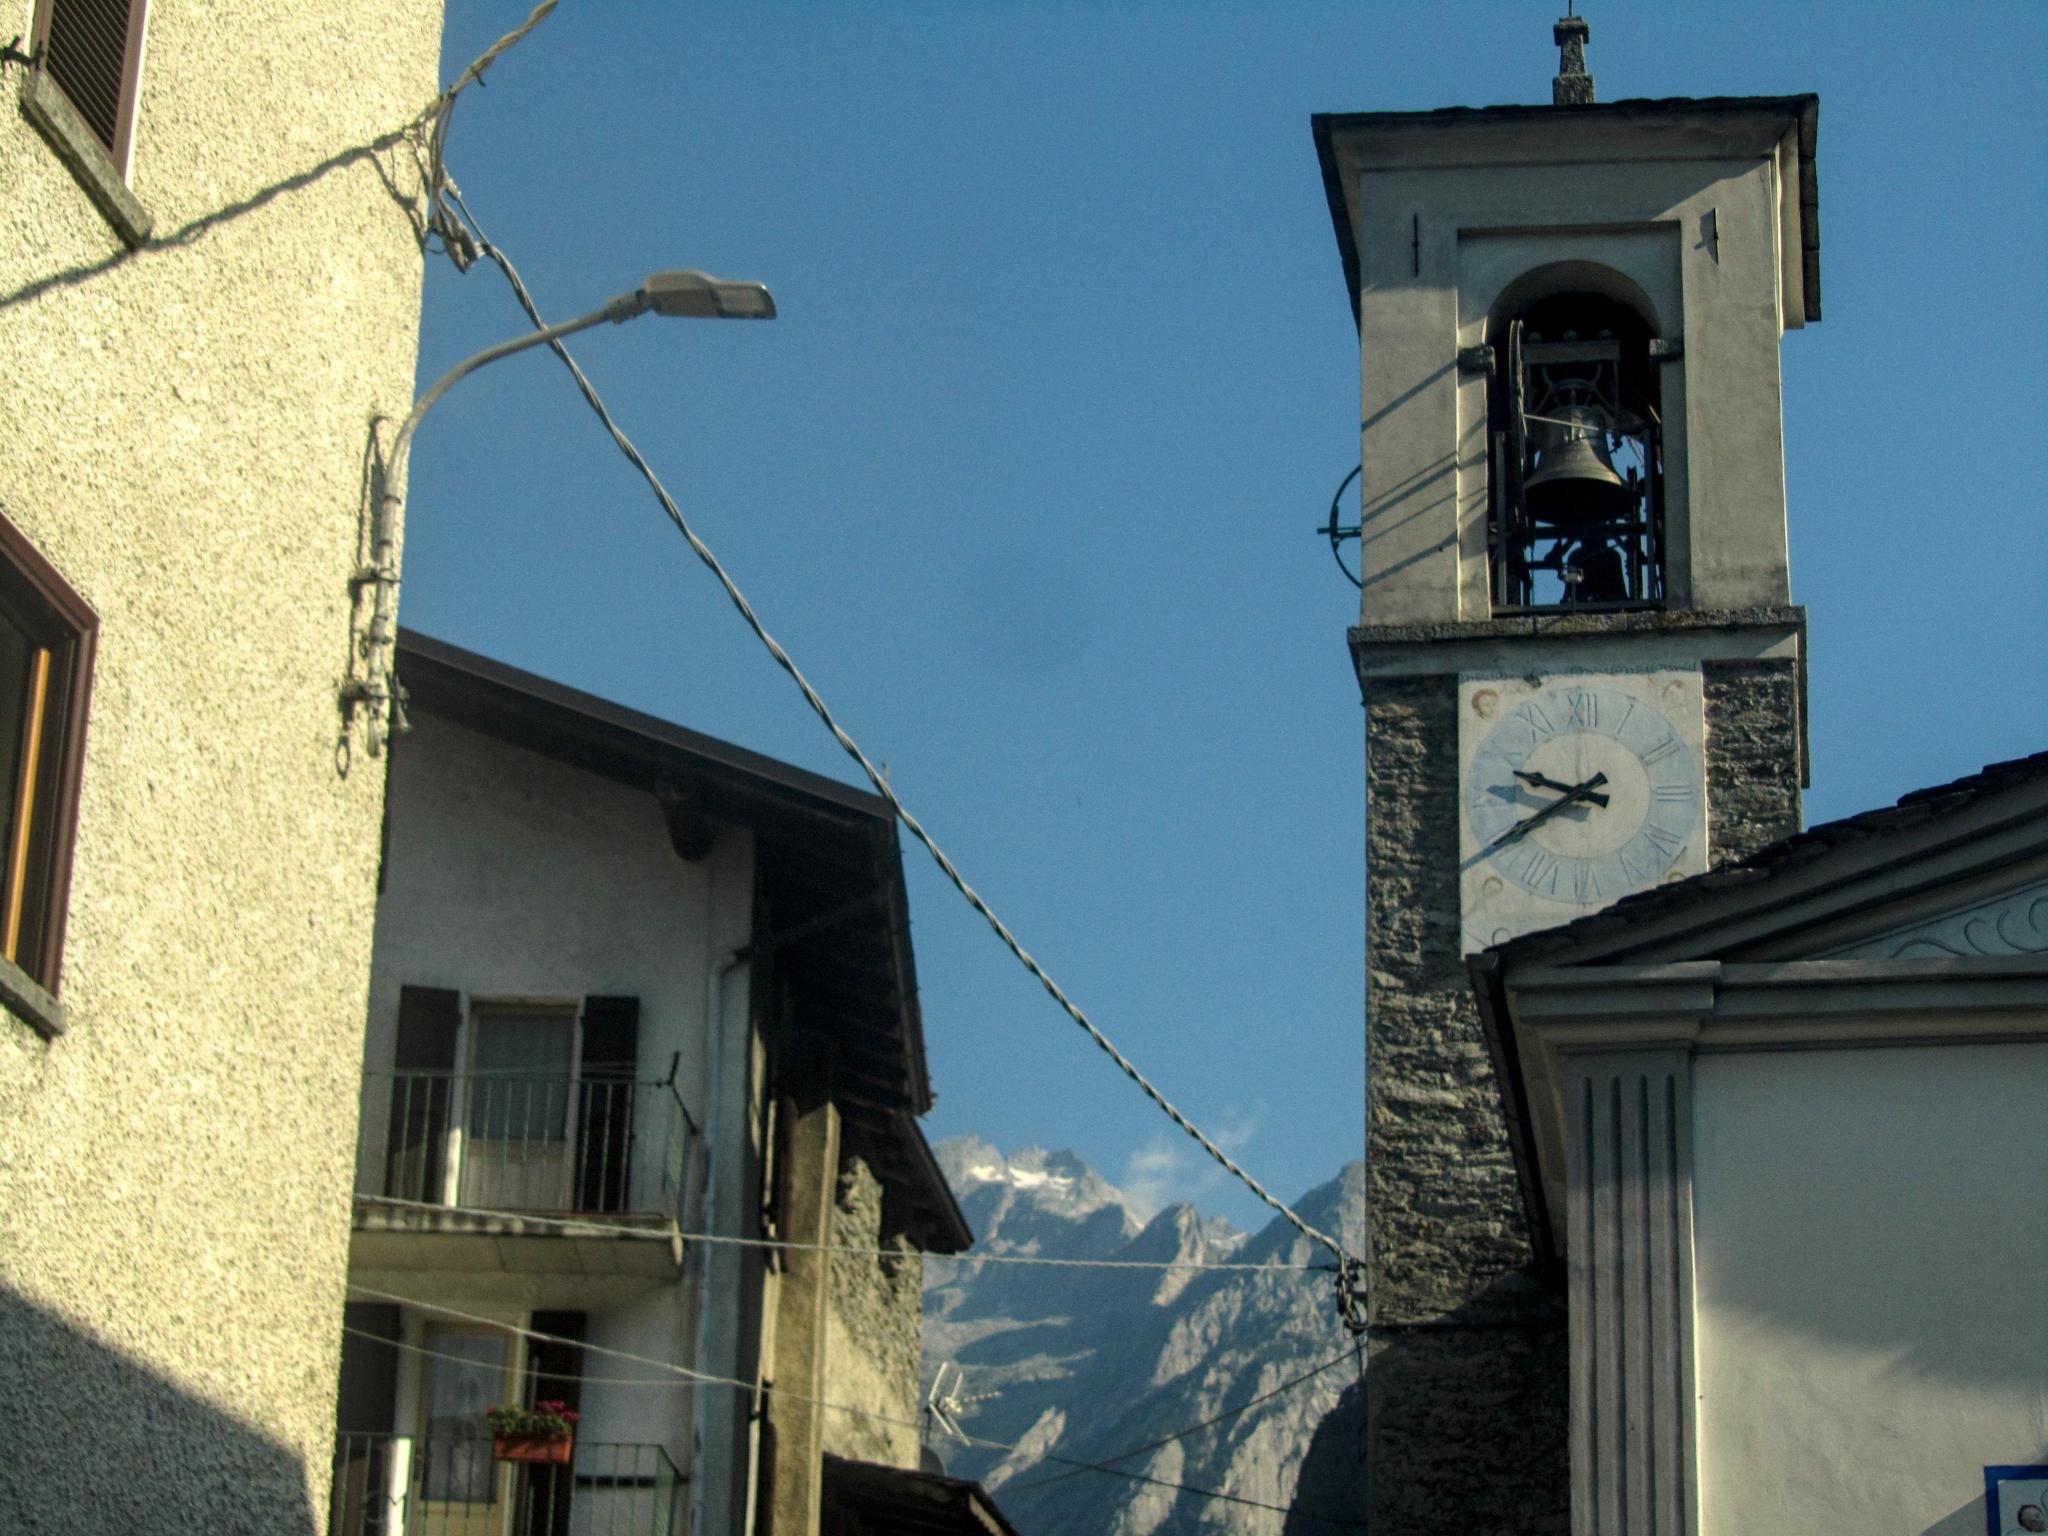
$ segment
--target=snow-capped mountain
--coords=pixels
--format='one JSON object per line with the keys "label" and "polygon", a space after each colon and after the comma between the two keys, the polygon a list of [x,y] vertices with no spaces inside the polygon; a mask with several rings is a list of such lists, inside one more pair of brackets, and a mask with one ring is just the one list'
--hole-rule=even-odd
{"label": "snow-capped mountain", "polygon": [[[1334,1308],[1334,1276],[1318,1268],[1276,1273],[975,1264],[969,1259],[927,1265],[925,1345],[927,1378],[950,1365],[944,1388],[967,1435],[1018,1448],[996,1451],[933,1432],[932,1443],[953,1475],[980,1479],[1027,1536],[1088,1532],[1135,1536],[1220,1532],[1267,1536],[1338,1530],[1363,1516],[1357,1365]],[[1124,1194],[1071,1153],[1023,1149],[1006,1156],[984,1142],[963,1137],[935,1149],[977,1236],[976,1254],[1185,1263],[1322,1264],[1330,1256],[1279,1219],[1252,1237],[1181,1204],[1143,1220]],[[1303,1218],[1358,1251],[1363,1171],[1356,1163],[1296,1203]],[[1113,1472],[1082,1470],[1075,1462],[1107,1462]],[[1177,1490],[1169,1483],[1247,1502]]]}

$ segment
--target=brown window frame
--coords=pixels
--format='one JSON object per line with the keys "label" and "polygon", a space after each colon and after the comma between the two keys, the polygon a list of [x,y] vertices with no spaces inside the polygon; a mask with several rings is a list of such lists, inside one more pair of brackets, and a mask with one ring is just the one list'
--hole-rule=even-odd
{"label": "brown window frame", "polygon": [[31,49],[41,72],[54,82],[108,156],[118,177],[125,184],[130,172],[148,6],[148,0],[99,0],[104,6],[126,5],[127,17],[119,79],[114,83],[115,109],[112,138],[101,137],[85,107],[52,69],[46,51],[51,27],[59,9],[77,8],[92,4],[94,0],[37,0],[31,36]]}
{"label": "brown window frame", "polygon": [[[24,716],[22,761],[0,767],[16,775],[16,811],[0,831],[0,959],[54,1002],[59,987],[99,620],[94,611],[11,521],[0,515],[0,612],[21,628],[38,649],[25,696],[16,702],[0,681],[0,709],[20,708]],[[17,984],[0,988],[17,1012],[46,1015],[28,1019],[47,1035],[63,1031],[62,1010],[46,1008]]]}

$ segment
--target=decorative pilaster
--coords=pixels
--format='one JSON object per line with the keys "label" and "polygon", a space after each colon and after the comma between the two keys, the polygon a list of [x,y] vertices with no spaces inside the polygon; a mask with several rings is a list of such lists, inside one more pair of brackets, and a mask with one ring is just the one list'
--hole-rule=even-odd
{"label": "decorative pilaster", "polygon": [[1693,1328],[1693,1244],[1691,1190],[1691,1058],[1686,1049],[1573,1054],[1566,1059],[1571,1390],[1572,1529],[1575,1536],[1698,1536]]}

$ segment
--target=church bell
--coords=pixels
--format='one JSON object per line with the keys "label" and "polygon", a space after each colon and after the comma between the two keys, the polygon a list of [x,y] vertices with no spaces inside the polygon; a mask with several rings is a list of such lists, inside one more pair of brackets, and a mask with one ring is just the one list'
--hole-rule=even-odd
{"label": "church bell", "polygon": [[1541,429],[1533,467],[1524,484],[1524,503],[1530,519],[1541,524],[1573,527],[1620,521],[1633,514],[1637,491],[1616,472],[1607,443],[1606,421],[1598,408],[1576,405],[1565,407],[1558,418],[1540,418],[1532,423]]}

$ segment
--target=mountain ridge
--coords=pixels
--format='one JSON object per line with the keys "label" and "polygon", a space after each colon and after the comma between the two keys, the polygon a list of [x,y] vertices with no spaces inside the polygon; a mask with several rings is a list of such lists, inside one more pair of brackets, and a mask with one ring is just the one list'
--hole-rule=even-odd
{"label": "mountain ridge", "polygon": [[[1363,1515],[1362,1471],[1348,1453],[1361,1420],[1354,1349],[1338,1318],[1325,1251],[1279,1217],[1251,1235],[1180,1202],[1143,1217],[1132,1200],[1071,1152],[1024,1146],[1006,1155],[981,1139],[964,1136],[933,1149],[979,1239],[968,1257],[927,1266],[925,1343],[927,1379],[944,1364],[965,1433],[1009,1450],[934,1436],[951,1473],[983,1482],[1025,1536],[1088,1530],[1119,1536],[1170,1536],[1179,1532],[1283,1533],[1336,1529]],[[1361,1245],[1363,1168],[1355,1162],[1296,1202],[1301,1215],[1355,1252]],[[974,1264],[976,1254],[1188,1265],[1183,1269]],[[1266,1273],[1196,1267],[1224,1263],[1270,1264],[1298,1271]],[[1070,1465],[1114,1460],[1110,1474]]]}

